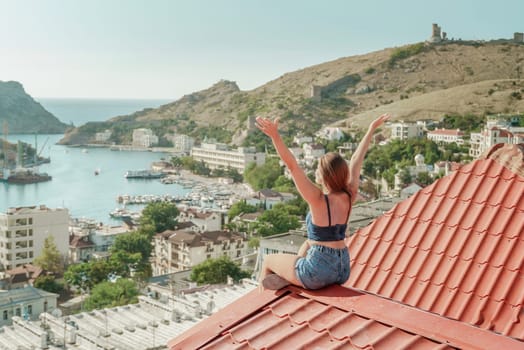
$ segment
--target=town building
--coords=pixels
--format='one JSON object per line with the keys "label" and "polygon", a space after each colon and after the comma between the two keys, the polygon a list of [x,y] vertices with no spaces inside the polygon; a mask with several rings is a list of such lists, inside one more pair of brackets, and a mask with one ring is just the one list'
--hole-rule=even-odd
{"label": "town building", "polygon": [[302,146],[304,152],[303,157],[306,166],[311,167],[315,162],[316,161],[325,154],[325,150],[324,146],[320,144],[315,144],[307,143]]}
{"label": "town building", "polygon": [[5,277],[0,281],[0,289],[11,289],[22,288],[28,285],[32,286],[35,280],[39,277],[47,275],[47,272],[40,267],[35,265],[29,264],[24,264],[13,269],[7,270],[3,273]]}
{"label": "town building", "polygon": [[455,143],[460,145],[464,143],[464,138],[463,140],[464,133],[458,129],[437,129],[427,132],[427,138],[437,143]]}
{"label": "town building", "polygon": [[198,210],[194,208],[189,208],[185,209],[180,209],[179,215],[177,219],[179,223],[178,228],[180,228],[180,223],[186,223],[188,222],[193,223],[189,229],[196,232],[215,231],[219,231],[222,227],[222,214],[219,212],[208,210]]}
{"label": "town building", "polygon": [[314,137],[301,134],[298,134],[294,136],[293,140],[293,144],[295,144],[299,146],[299,147],[303,145],[305,143],[311,143],[313,142],[313,138]]}
{"label": "town building", "polygon": [[265,153],[256,151],[254,147],[240,147],[235,150],[230,150],[227,145],[220,143],[202,143],[200,147],[192,147],[191,154],[195,161],[202,161],[211,169],[222,168],[226,169],[230,167],[237,170],[239,173],[243,173],[246,168],[250,163],[254,163],[259,166],[265,163]]}
{"label": "town building", "polygon": [[56,309],[58,296],[57,294],[51,293],[29,286],[5,291],[0,291],[0,326],[12,325],[12,317],[20,317],[27,320],[36,320],[40,314],[44,312],[50,312],[55,309]]}
{"label": "town building", "polygon": [[95,141],[101,143],[106,143],[110,138],[112,134],[110,130],[106,129],[105,131],[101,132],[97,132],[95,135]]}
{"label": "town building", "polygon": [[344,133],[342,131],[339,127],[325,127],[319,131],[316,135],[317,137],[330,141],[337,141],[344,137]]}
{"label": "town building", "polygon": [[184,134],[175,134],[171,139],[171,140],[173,144],[173,151],[176,153],[186,154],[190,154],[195,142],[194,138]]}
{"label": "town building", "polygon": [[471,133],[470,138],[470,144],[469,155],[475,158],[479,157],[483,153],[494,145],[499,143],[510,144],[518,144],[524,142],[524,128],[520,127],[511,127],[510,123],[503,119],[495,117],[489,117],[485,127],[480,133]]}
{"label": "town building", "polygon": [[77,263],[89,261],[93,256],[96,251],[96,247],[94,243],[90,239],[89,235],[76,235],[72,234],[74,235],[70,235],[70,239],[69,260],[70,263]]}
{"label": "town building", "polygon": [[109,250],[118,236],[132,232],[136,228],[132,225],[125,224],[118,226],[111,226],[91,220],[81,219],[74,219],[70,222],[69,233],[69,261],[72,263],[84,261],[93,258],[103,258],[109,255]]}
{"label": "town building", "polygon": [[195,232],[190,230],[167,230],[161,233],[156,234],[154,238],[154,255],[152,262],[153,275],[160,275],[189,269],[203,262],[208,259],[215,259],[223,256],[227,256],[233,259],[241,258],[250,253],[246,238],[239,233],[224,231]]}
{"label": "town building", "polygon": [[69,218],[69,214],[68,210],[63,208],[51,209],[44,205],[27,207],[9,208],[6,213],[0,213],[0,264],[6,269],[11,269],[18,266],[31,263],[33,259],[40,255],[44,246],[45,239],[51,236],[54,238],[54,242],[58,250],[64,259],[68,257],[69,243],[69,235],[68,230]]}
{"label": "town building", "polygon": [[402,121],[397,122],[389,123],[385,126],[391,130],[391,138],[393,139],[406,140],[412,138],[418,138],[424,136],[424,127],[422,123],[409,123]]}
{"label": "town building", "polygon": [[142,148],[149,148],[157,144],[159,140],[158,136],[155,135],[151,129],[141,128],[133,130],[132,139],[132,146]]}

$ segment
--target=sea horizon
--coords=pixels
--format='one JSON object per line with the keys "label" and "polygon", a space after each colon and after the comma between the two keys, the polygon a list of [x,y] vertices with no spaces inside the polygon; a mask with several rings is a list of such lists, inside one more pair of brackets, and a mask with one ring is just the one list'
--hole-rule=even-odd
{"label": "sea horizon", "polygon": [[118,116],[128,115],[142,110],[148,108],[157,108],[165,104],[173,102],[175,99],[135,99],[113,98],[84,98],[80,97],[76,98],[70,97],[63,98],[55,97],[34,97],[34,100],[39,103],[48,111],[64,123],[73,125],[76,127],[83,125],[89,122],[98,122],[105,121]]}

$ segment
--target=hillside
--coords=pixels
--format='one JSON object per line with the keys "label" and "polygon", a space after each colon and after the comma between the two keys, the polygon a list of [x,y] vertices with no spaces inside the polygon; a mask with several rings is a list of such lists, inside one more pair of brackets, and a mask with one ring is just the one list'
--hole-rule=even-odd
{"label": "hillside", "polygon": [[365,126],[372,117],[384,112],[389,112],[397,119],[411,119],[440,118],[446,114],[468,114],[483,115],[491,113],[517,113],[524,110],[523,94],[524,44],[501,40],[488,42],[453,41],[437,44],[420,43],[396,48],[390,48],[367,54],[342,58],[286,74],[251,91],[241,91],[234,82],[220,81],[208,89],[185,96],[178,100],[155,109],[145,110],[128,116],[113,118],[109,122],[77,129],[65,139],[63,143],[74,143],[78,140],[89,140],[93,133],[104,128],[131,128],[139,126],[150,126],[162,135],[166,131],[186,133],[198,138],[213,137],[240,144],[249,132],[248,116],[281,116],[282,124],[292,130],[301,130],[312,133],[323,125],[356,125]]}
{"label": "hillside", "polygon": [[61,134],[67,129],[68,125],[61,122],[52,114],[43,108],[40,103],[36,102],[31,96],[26,93],[23,87],[20,83],[13,81],[4,82],[0,81],[0,126],[3,126],[6,120],[9,134],[25,134],[29,133],[52,134]]}

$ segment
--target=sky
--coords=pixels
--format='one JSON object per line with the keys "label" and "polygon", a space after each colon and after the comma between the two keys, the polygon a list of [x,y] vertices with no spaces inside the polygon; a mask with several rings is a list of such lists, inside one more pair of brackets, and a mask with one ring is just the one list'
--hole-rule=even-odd
{"label": "sky", "polygon": [[235,81],[241,90],[251,90],[287,73],[336,59],[424,41],[430,37],[432,23],[438,23],[449,38],[480,40],[512,38],[514,32],[524,32],[524,0],[442,0],[431,2],[416,0],[323,0],[89,0],[0,0],[0,81],[16,80],[22,83],[27,93],[34,97],[77,98],[102,98],[177,99],[187,94],[208,88],[222,79]]}

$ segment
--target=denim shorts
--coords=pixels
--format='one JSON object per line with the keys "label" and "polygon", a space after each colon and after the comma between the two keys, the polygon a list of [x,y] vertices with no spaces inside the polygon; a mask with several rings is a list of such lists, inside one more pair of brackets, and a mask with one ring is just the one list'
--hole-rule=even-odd
{"label": "denim shorts", "polygon": [[337,249],[314,244],[309,247],[305,257],[298,258],[295,265],[296,276],[306,289],[319,289],[332,284],[343,284],[349,279],[350,269],[349,252],[347,248]]}

